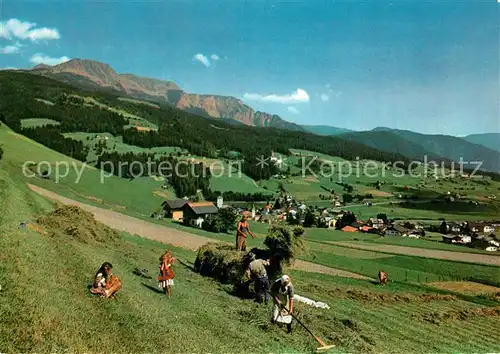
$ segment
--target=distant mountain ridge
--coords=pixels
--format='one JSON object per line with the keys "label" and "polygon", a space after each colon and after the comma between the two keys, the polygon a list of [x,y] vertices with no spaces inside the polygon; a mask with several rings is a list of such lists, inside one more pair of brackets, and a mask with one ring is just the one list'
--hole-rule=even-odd
{"label": "distant mountain ridge", "polygon": [[425,156],[431,159],[443,159],[443,157],[435,154],[427,150],[419,144],[408,140],[390,131],[364,131],[362,132],[354,132],[342,134],[340,137],[344,139],[355,141],[378,149],[383,151],[396,152],[406,156],[412,159],[421,160]]}
{"label": "distant mountain ridge", "polygon": [[187,93],[182,90],[178,85],[171,81],[162,80],[142,77],[131,74],[119,74],[108,64],[90,60],[78,59],[73,59],[64,63],[54,66],[38,65],[31,70],[32,73],[42,75],[89,90],[104,90],[127,95],[135,98],[170,104],[187,111],[201,115],[215,118],[232,119],[247,125],[261,127],[272,127],[292,130],[303,131],[304,129],[298,125],[287,121],[276,115],[256,111],[235,97],[215,95],[206,95]]}
{"label": "distant mountain ridge", "polygon": [[353,132],[353,130],[342,128],[325,125],[302,125],[302,128],[311,133],[319,135],[337,135],[346,133]]}
{"label": "distant mountain ridge", "polygon": [[470,142],[475,144],[479,144],[496,151],[500,151],[500,133],[485,133],[481,134],[474,134],[463,137],[463,139]]}
{"label": "distant mountain ridge", "polygon": [[[488,148],[484,146],[473,143],[461,138],[453,136],[438,134],[434,135],[417,133],[411,131],[394,129],[385,127],[378,127],[366,133],[372,133],[372,135],[383,133],[391,133],[400,137],[417,147],[421,150],[414,150],[420,154],[425,153],[429,156],[437,156],[458,162],[462,158],[464,162],[469,162],[482,161],[481,169],[488,171],[496,172],[500,172],[500,152]],[[382,140],[374,140],[370,145],[384,151],[397,152],[397,145],[392,147]],[[363,134],[354,133],[351,138],[359,142],[363,142]],[[414,156],[413,154],[406,156]]]}

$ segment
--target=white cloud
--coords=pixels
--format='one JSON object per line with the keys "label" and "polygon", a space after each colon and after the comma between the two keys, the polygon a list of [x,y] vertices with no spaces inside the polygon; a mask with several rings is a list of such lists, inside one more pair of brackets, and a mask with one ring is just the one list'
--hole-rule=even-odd
{"label": "white cloud", "polygon": [[220,59],[220,57],[216,54],[212,54],[211,57],[212,60],[216,61]]}
{"label": "white cloud", "polygon": [[289,106],[288,109],[289,112],[295,114],[300,114],[300,111],[296,108],[292,106]]}
{"label": "white cloud", "polygon": [[50,57],[44,54],[37,53],[30,58],[30,62],[36,65],[40,64],[53,65],[57,65],[65,62],[70,60],[70,58],[66,56],[64,56],[57,58]]}
{"label": "white cloud", "polygon": [[9,45],[4,47],[0,47],[0,54],[16,54],[20,52],[20,48],[23,46],[19,43],[14,44],[16,45]]}
{"label": "white cloud", "polygon": [[17,38],[23,40],[28,39],[32,41],[45,40],[50,40],[59,39],[60,35],[57,29],[44,27],[36,28],[36,23],[26,22],[21,21],[14,18],[7,21],[0,22],[0,38],[10,39]]}
{"label": "white cloud", "polygon": [[320,98],[323,102],[325,102],[329,101],[329,97],[330,98],[327,94],[322,94],[321,93]]}
{"label": "white cloud", "polygon": [[42,28],[41,28],[30,31],[28,35],[28,38],[33,41],[42,40],[51,40],[58,39],[61,37],[56,29],[44,28],[46,27]]}
{"label": "white cloud", "polygon": [[242,99],[252,101],[271,102],[284,104],[303,103],[307,103],[310,99],[309,94],[305,90],[298,88],[297,90],[289,94],[283,95],[269,94],[271,95],[263,95],[252,93],[245,93]]}
{"label": "white cloud", "polygon": [[193,56],[193,60],[197,61],[204,65],[206,67],[210,67],[211,65],[210,61],[207,56],[204,55],[200,53],[198,53]]}

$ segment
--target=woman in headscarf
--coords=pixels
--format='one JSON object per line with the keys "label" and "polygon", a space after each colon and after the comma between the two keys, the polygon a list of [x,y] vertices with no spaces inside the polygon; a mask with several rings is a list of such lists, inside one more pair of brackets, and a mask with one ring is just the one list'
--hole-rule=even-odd
{"label": "woman in headscarf", "polygon": [[236,247],[238,251],[246,251],[247,241],[247,235],[250,235],[254,240],[255,238],[254,234],[250,231],[250,227],[248,222],[247,220],[247,216],[243,216],[240,222],[238,222],[237,227],[236,243]]}
{"label": "woman in headscarf", "polygon": [[383,285],[387,284],[387,273],[382,270],[380,270],[378,274],[379,282],[382,286]]}
{"label": "woman in headscarf", "polygon": [[112,274],[112,266],[110,262],[106,262],[101,265],[95,276],[92,287],[90,290],[92,294],[98,294],[106,298],[112,297],[121,288],[121,284],[120,280],[116,276]]}
{"label": "woman in headscarf", "polygon": [[172,253],[168,250],[160,257],[159,274],[158,279],[160,288],[163,289],[164,293],[170,297],[171,293],[171,286],[174,285],[174,279],[175,275],[172,269],[172,264],[177,260],[170,254]]}
{"label": "woman in headscarf", "polygon": [[287,324],[287,329],[288,333],[292,333],[292,317],[294,302],[294,287],[289,276],[284,274],[282,277],[275,281],[271,288],[271,294],[273,298],[273,314],[272,321],[273,323],[278,322]]}

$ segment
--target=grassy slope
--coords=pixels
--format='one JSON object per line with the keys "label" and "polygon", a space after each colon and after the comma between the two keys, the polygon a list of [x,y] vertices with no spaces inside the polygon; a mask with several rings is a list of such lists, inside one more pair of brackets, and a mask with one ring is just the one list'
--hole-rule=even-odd
{"label": "grassy slope", "polygon": [[57,162],[69,164],[69,171],[64,165],[60,165],[61,176],[67,173],[67,177],[61,177],[57,182],[54,177],[50,182],[36,178],[26,178],[27,181],[39,184],[44,187],[51,188],[65,195],[72,197],[80,197],[84,200],[91,200],[100,199],[110,207],[115,207],[119,209],[123,207],[143,212],[150,214],[158,208],[165,197],[156,196],[152,193],[170,193],[161,188],[162,182],[151,178],[141,178],[131,181],[112,176],[108,178],[103,178],[104,183],[100,183],[101,179],[101,171],[87,165],[79,180],[78,176],[83,164],[45,148],[41,145],[9,130],[4,126],[0,126],[0,139],[6,151],[10,151],[9,160],[18,167],[20,173],[24,161],[29,160],[39,163],[43,161],[49,162],[54,172]]}
{"label": "grassy slope", "polygon": [[90,133],[79,132],[75,133],[66,133],[62,135],[82,142],[84,145],[89,147],[89,153],[86,161],[96,161],[97,159],[95,148],[98,142],[105,138],[106,138],[106,147],[103,151],[110,152],[116,152],[122,154],[131,152],[136,154],[143,153],[153,153],[157,156],[173,153],[177,153],[183,150],[177,147],[157,147],[149,149],[135,146],[123,143],[122,136],[115,137],[108,133]]}
{"label": "grassy slope", "polygon": [[[28,191],[19,175],[18,163],[9,149],[0,164],[0,193],[3,212],[0,217],[2,260],[0,264],[0,284],[4,285],[0,298],[0,350],[5,352],[20,351],[56,351],[93,352],[105,350],[109,352],[275,352],[300,353],[308,352],[316,346],[304,330],[298,329],[292,336],[286,335],[281,328],[264,326],[269,316],[269,308],[258,307],[250,301],[242,301],[230,295],[219,285],[194,273],[180,265],[176,266],[177,279],[172,299],[166,299],[154,290],[155,281],[137,278],[129,272],[136,266],[147,268],[154,276],[158,256],[165,246],[154,242],[123,234],[120,240],[113,244],[82,243],[69,239],[63,240],[16,228],[19,221],[33,220],[35,215],[51,208],[48,202]],[[323,310],[297,305],[297,313],[322,338],[337,345],[336,352],[457,351],[498,351],[500,335],[492,329],[500,325],[499,319],[485,317],[466,322],[457,322],[446,326],[446,331],[436,331],[436,327],[412,316],[435,310],[440,311],[476,307],[480,299],[473,298],[452,302],[437,301],[430,304],[408,303],[385,304],[360,302],[337,296],[333,289],[354,289],[391,293],[433,291],[422,287],[394,283],[382,289],[367,282],[293,272],[297,293],[330,303],[332,310]],[[96,268],[103,260],[112,262],[124,285],[116,301],[106,301],[88,294],[86,288]],[[188,262],[194,258],[194,253],[174,248],[173,253],[181,260]],[[46,150],[46,157],[58,158],[57,154]]]}
{"label": "grassy slope", "polygon": [[21,120],[21,124],[23,128],[29,128],[38,127],[46,125],[59,125],[60,123],[51,119],[41,118],[31,118],[27,119],[23,119]]}

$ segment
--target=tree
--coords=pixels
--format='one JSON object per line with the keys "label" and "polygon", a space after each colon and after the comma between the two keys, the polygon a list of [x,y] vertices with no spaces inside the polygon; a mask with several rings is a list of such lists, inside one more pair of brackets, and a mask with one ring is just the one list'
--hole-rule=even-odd
{"label": "tree", "polygon": [[226,233],[232,230],[236,230],[236,225],[235,225],[238,215],[236,211],[234,209],[230,208],[222,208],[218,210],[217,216],[220,220],[221,227],[221,231],[219,232],[224,232]]}
{"label": "tree", "polygon": [[3,150],[1,146],[0,147],[0,161],[2,158],[3,154]]}
{"label": "tree", "polygon": [[387,224],[388,222],[388,218],[386,214],[384,213],[380,213],[378,214],[377,215],[377,219],[379,219],[383,220],[384,224]]}
{"label": "tree", "polygon": [[294,214],[290,212],[288,213],[287,214],[286,219],[288,223],[288,224],[293,225],[299,225],[299,220],[300,220],[296,213],[294,216]]}
{"label": "tree", "polygon": [[345,204],[351,202],[352,202],[353,198],[353,196],[352,195],[348,193],[344,193],[342,196],[343,203]]}
{"label": "tree", "polygon": [[303,225],[305,227],[311,227],[316,223],[316,219],[314,214],[312,210],[308,208],[305,214]]}
{"label": "tree", "polygon": [[232,230],[236,228],[235,224],[236,224],[237,213],[231,208],[220,208],[216,215],[211,214],[206,217],[202,225],[203,229],[210,232],[223,233],[227,233]]}
{"label": "tree", "polygon": [[447,234],[448,230],[448,228],[446,223],[443,219],[443,221],[440,226],[440,233],[445,234]]}
{"label": "tree", "polygon": [[337,229],[341,229],[345,226],[350,225],[355,222],[357,221],[356,217],[354,213],[350,211],[347,211],[341,218],[341,219],[337,221],[336,226]]}

